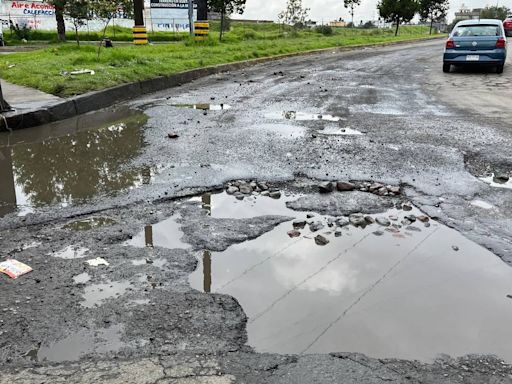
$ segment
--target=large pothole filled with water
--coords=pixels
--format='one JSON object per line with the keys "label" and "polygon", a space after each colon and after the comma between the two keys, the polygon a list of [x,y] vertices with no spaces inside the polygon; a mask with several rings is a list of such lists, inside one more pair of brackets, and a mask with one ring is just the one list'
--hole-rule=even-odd
{"label": "large pothole filled with water", "polygon": [[[223,252],[202,251],[199,256],[200,266],[190,277],[191,287],[205,292],[231,295],[237,299],[247,315],[248,344],[258,352],[297,353],[359,352],[376,357],[431,360],[441,353],[457,356],[469,354],[495,354],[512,362],[512,353],[508,341],[512,335],[512,330],[507,321],[512,315],[512,270],[493,254],[455,231],[433,220],[414,207],[395,203],[380,213],[341,215],[329,196],[285,193],[279,198],[252,195],[241,200],[225,193],[203,195],[195,200],[214,218],[246,218],[267,215],[281,215],[293,218],[256,239],[233,245]],[[177,239],[155,245],[172,248]],[[176,221],[171,219],[169,224],[175,233]],[[325,214],[332,208],[334,215]]]}

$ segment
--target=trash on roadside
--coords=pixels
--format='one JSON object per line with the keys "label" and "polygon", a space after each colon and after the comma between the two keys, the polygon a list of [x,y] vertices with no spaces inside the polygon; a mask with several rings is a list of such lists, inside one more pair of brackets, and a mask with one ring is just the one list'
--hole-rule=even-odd
{"label": "trash on roadside", "polygon": [[86,69],[80,69],[82,70],[77,70],[69,72],[70,75],[82,75],[86,74],[95,75],[95,71],[94,70]]}
{"label": "trash on roadside", "polygon": [[12,64],[8,66],[9,69],[12,68],[16,67],[16,64]]}
{"label": "trash on roadside", "polygon": [[0,263],[0,272],[5,274],[14,279],[15,279],[34,270],[31,267],[18,261],[13,259],[10,259]]}
{"label": "trash on roadside", "polygon": [[109,266],[109,264],[105,259],[98,257],[98,258],[85,261],[89,266],[97,267],[101,265],[108,266]]}

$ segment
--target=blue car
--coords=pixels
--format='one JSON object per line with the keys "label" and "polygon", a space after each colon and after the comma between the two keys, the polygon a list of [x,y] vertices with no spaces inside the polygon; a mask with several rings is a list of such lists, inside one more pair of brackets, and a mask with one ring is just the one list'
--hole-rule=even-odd
{"label": "blue car", "polygon": [[507,55],[507,42],[502,21],[490,19],[482,19],[480,20],[467,20],[457,23],[446,43],[443,62],[443,72],[449,72],[452,65],[459,66],[477,65],[480,66],[495,66],[497,73],[502,73],[504,68]]}

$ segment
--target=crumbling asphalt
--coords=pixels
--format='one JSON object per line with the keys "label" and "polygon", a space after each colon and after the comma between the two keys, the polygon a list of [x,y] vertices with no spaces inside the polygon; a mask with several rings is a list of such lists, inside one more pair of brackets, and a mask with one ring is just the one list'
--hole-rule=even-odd
{"label": "crumbling asphalt", "polygon": [[[246,219],[215,219],[185,197],[225,186],[225,182],[236,179],[268,181],[280,190],[294,190],[306,195],[289,207],[334,215],[383,212],[398,201],[409,200],[432,217],[455,229],[512,263],[511,190],[490,187],[478,178],[492,172],[510,173],[512,146],[509,120],[484,108],[479,114],[478,89],[471,100],[458,105],[456,97],[446,97],[452,79],[466,78],[477,84],[500,78],[491,97],[505,96],[512,71],[500,75],[478,72],[444,74],[439,70],[442,47],[438,42],[289,59],[238,72],[216,75],[130,103],[131,107],[141,110],[150,118],[144,127],[144,148],[128,166],[150,165],[157,170],[150,183],[114,194],[101,194],[69,206],[46,205],[21,218],[13,212],[0,219],[2,257],[13,257],[30,265],[35,270],[17,280],[1,279],[0,358],[2,365],[1,383],[311,383],[376,383],[386,381],[404,383],[512,383],[512,366],[495,356],[442,357],[432,362],[372,358],[342,350],[328,355],[285,356],[255,353],[247,343],[246,316],[234,297],[201,293],[189,287],[187,276],[197,267],[196,250],[220,250],[263,234],[290,218],[277,215]],[[183,249],[139,248],[126,244],[148,226],[178,214],[184,241],[191,246]],[[321,180],[374,181],[403,187],[400,197],[381,197],[362,192],[319,196],[316,187]],[[110,266],[89,267],[82,259],[61,259],[54,254],[70,246],[87,248],[86,258],[104,257]],[[45,347],[75,338],[81,342],[82,355],[64,357],[45,352]],[[295,121],[279,117],[286,110],[340,116],[341,121]],[[72,230],[67,224],[90,218],[108,218],[107,225],[83,231]],[[232,108],[218,111],[176,108],[172,104],[207,103],[228,104]],[[118,288],[119,296],[92,295],[99,305],[91,308],[84,305],[84,293]],[[326,135],[324,129],[356,129],[363,135]],[[470,203],[477,198],[495,207],[485,210]],[[89,279],[85,284],[73,279],[85,272]],[[169,132],[179,136],[169,140]]]}

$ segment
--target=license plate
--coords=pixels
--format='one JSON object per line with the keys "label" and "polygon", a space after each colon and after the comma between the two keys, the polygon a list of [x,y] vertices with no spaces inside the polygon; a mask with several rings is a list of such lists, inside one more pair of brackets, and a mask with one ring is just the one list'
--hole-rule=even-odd
{"label": "license plate", "polygon": [[480,56],[478,55],[467,55],[466,60],[469,61],[479,61]]}

